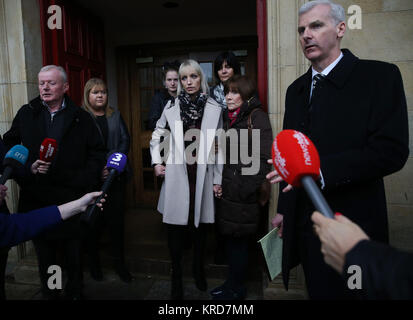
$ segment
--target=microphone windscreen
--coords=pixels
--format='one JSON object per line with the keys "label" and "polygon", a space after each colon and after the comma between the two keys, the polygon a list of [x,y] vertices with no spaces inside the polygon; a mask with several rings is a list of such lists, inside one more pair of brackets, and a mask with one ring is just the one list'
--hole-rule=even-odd
{"label": "microphone windscreen", "polygon": [[123,172],[123,171],[125,168],[127,161],[127,157],[125,154],[121,153],[112,153],[114,154],[110,155],[107,161],[107,165],[106,165],[108,169],[112,168],[116,170],[119,173]]}
{"label": "microphone windscreen", "polygon": [[52,161],[56,155],[57,151],[57,142],[55,139],[49,138],[45,138],[40,146],[39,159],[46,162],[52,162]]}
{"label": "microphone windscreen", "polygon": [[27,148],[22,145],[15,145],[7,152],[3,161],[3,166],[10,166],[15,167],[15,164],[19,165],[19,164],[24,166],[28,158],[29,152]]}
{"label": "microphone windscreen", "polygon": [[288,183],[295,187],[301,186],[301,178],[305,176],[310,176],[316,179],[319,177],[320,171],[320,161],[318,152],[311,140],[301,132],[293,130],[282,130],[276,137],[273,143],[272,150],[272,157],[274,166],[282,178]]}

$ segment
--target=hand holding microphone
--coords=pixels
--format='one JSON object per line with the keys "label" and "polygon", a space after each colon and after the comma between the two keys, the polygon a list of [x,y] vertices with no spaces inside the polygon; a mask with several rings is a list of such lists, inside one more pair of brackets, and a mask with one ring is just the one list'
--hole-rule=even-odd
{"label": "hand holding microphone", "polygon": [[272,152],[273,164],[277,171],[276,173],[272,173],[273,180],[280,182],[280,178],[294,187],[298,187],[303,186],[316,209],[324,215],[330,218],[334,218],[333,212],[326,201],[324,197],[315,183],[314,180],[319,178],[320,172],[320,159],[316,148],[309,138],[300,132],[293,130],[283,130],[278,134],[273,143]]}
{"label": "hand holding microphone", "polygon": [[41,174],[46,174],[48,171],[53,160],[57,153],[57,142],[55,139],[47,138],[45,139],[44,139],[40,147],[39,158],[39,159],[34,162],[31,167],[31,172],[34,174],[40,173]]}
{"label": "hand holding microphone", "polygon": [[108,159],[106,166],[109,172],[109,173],[101,189],[102,193],[95,201],[94,203],[87,208],[86,212],[82,215],[81,219],[88,223],[93,224],[96,215],[94,214],[98,206],[97,205],[105,195],[112,183],[115,177],[122,172],[126,168],[127,159],[126,155],[122,153],[113,153]]}
{"label": "hand holding microphone", "polygon": [[[279,175],[277,170],[274,170],[272,171],[266,175],[266,179],[272,184],[280,183],[280,182],[284,181],[282,177]],[[281,191],[283,192],[287,192],[293,189],[293,186],[289,184]],[[269,164],[273,164],[273,160],[272,159],[268,159],[267,162]]]}

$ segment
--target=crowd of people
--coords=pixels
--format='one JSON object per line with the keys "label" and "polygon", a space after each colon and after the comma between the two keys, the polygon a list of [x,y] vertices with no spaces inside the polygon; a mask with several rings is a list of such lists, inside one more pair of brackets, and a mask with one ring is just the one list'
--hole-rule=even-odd
{"label": "crowd of people", "polygon": [[[289,86],[286,95],[283,128],[301,131],[313,141],[320,155],[320,177],[317,182],[328,203],[337,214],[334,220],[317,213],[304,190],[287,185],[277,171],[270,169],[273,133],[269,117],[259,99],[253,75],[242,75],[240,62],[232,51],[219,54],[214,63],[215,86],[210,88],[200,64],[194,60],[166,63],[163,68],[163,90],[156,92],[151,102],[147,129],[152,130],[150,149],[154,174],[163,179],[157,208],[167,229],[167,241],[171,262],[171,300],[183,300],[183,259],[186,247],[193,246],[192,273],[197,289],[203,291],[208,289],[205,265],[207,226],[215,223],[215,237],[222,247],[228,274],[223,284],[209,291],[213,300],[244,300],[248,294],[246,288],[249,260],[249,245],[260,225],[262,187],[265,182],[280,184],[277,211],[272,223],[283,239],[282,274],[287,290],[290,270],[301,263],[303,267],[307,292],[311,299],[412,298],[412,273],[404,267],[400,276],[391,278],[385,271],[397,267],[393,262],[412,264],[412,257],[388,248],[388,222],[383,177],[402,169],[409,154],[407,108],[401,75],[397,67],[389,63],[359,59],[347,49],[340,49],[346,29],[344,8],[327,0],[317,0],[303,4],[298,14],[298,34],[303,53],[311,64],[309,70]],[[92,78],[85,84],[82,108],[69,99],[67,75],[62,66],[44,66],[38,74],[39,96],[19,109],[1,144],[1,155],[19,143],[29,149],[27,165],[14,173],[13,178],[21,188],[18,211],[29,213],[7,216],[4,198],[8,188],[0,184],[1,217],[0,222],[2,287],[4,299],[4,274],[8,247],[32,238],[37,254],[42,291],[44,299],[59,299],[59,291],[48,289],[48,267],[56,263],[58,253],[63,253],[68,277],[64,292],[66,299],[82,299],[83,279],[82,247],[86,248],[91,276],[97,281],[103,281],[98,241],[104,225],[110,230],[114,269],[125,283],[135,280],[125,264],[124,241],[124,198],[126,183],[132,173],[129,167],[114,179],[104,199],[98,204],[104,211],[93,225],[83,224],[77,213],[84,211],[101,193],[95,192],[110,175],[105,161],[113,153],[129,154],[130,140],[128,129],[119,111],[108,104],[108,88],[102,79]],[[362,290],[355,291],[348,287],[345,276],[349,265],[360,265],[364,273]],[[57,156],[50,162],[39,159],[39,148],[45,137],[58,141]],[[28,231],[21,235],[9,230],[23,229],[26,223]],[[380,253],[394,262],[384,261]],[[248,163],[240,160],[247,156]]]}

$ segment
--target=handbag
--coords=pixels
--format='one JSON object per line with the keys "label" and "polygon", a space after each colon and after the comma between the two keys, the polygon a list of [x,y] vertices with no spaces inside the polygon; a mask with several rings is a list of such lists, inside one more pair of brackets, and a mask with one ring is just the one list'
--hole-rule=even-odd
{"label": "handbag", "polygon": [[[270,182],[266,179],[265,178],[261,185],[258,192],[259,192],[258,197],[258,202],[262,207],[266,205],[270,198],[271,194],[271,186]],[[256,110],[257,112],[258,108],[254,109],[253,109],[249,115],[247,123],[248,125],[248,134],[251,139],[253,126],[252,121],[252,115]]]}

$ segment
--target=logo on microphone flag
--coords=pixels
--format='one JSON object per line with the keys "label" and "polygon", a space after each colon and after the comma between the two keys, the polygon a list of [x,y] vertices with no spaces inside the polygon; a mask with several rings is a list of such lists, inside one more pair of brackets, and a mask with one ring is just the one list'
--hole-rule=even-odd
{"label": "logo on microphone flag", "polygon": [[304,176],[311,176],[318,179],[320,168],[320,161],[317,149],[310,139],[301,132],[293,130],[282,130],[276,137],[273,143],[272,152],[273,164],[281,177],[288,183],[296,187],[301,186],[301,178]]}
{"label": "logo on microphone flag", "polygon": [[108,159],[107,164],[107,168],[112,168],[116,170],[120,173],[123,172],[127,162],[127,157],[125,154],[121,153],[113,153]]}
{"label": "logo on microphone flag", "polygon": [[28,153],[29,153],[28,149],[22,145],[16,145],[10,149],[6,154],[5,157],[5,161],[8,157],[9,158],[13,159],[19,162],[23,165],[26,163],[28,157]]}

